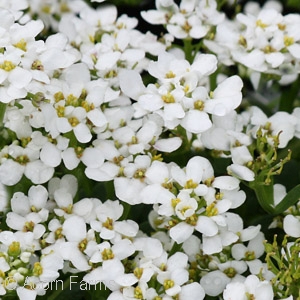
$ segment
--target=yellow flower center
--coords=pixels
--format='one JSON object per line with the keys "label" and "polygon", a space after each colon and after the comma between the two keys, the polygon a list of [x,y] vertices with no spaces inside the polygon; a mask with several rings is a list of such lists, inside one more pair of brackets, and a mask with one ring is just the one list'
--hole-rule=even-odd
{"label": "yellow flower center", "polygon": [[166,290],[172,288],[175,284],[173,280],[166,279],[163,284],[164,289]]}
{"label": "yellow flower center", "polygon": [[102,224],[103,226],[104,227],[110,230],[113,230],[113,220],[111,218],[107,217],[107,220]]}
{"label": "yellow flower center", "polygon": [[14,68],[15,70],[16,65],[12,62],[7,60],[3,60],[5,61],[1,64],[0,63],[0,68],[7,72],[9,72],[13,70]]}
{"label": "yellow flower center", "polygon": [[102,259],[105,260],[113,259],[114,258],[114,254],[112,250],[109,248],[107,248],[103,250],[101,254],[102,255]]}
{"label": "yellow flower center", "polygon": [[42,267],[40,262],[35,262],[33,268],[33,275],[36,276],[40,276],[43,272],[43,267]]}
{"label": "yellow flower center", "polygon": [[263,29],[267,27],[268,25],[262,22],[263,21],[259,19],[259,20],[256,21],[256,25],[257,27],[261,27]]}
{"label": "yellow flower center", "polygon": [[165,78],[168,79],[175,78],[176,77],[175,73],[172,72],[174,71],[168,71],[170,72],[166,73]]}
{"label": "yellow flower center", "polygon": [[186,189],[194,189],[199,185],[192,180],[192,179],[189,179],[186,183],[184,187]]}
{"label": "yellow flower center", "polygon": [[290,46],[294,44],[294,38],[293,37],[285,36],[284,37],[284,43],[286,47]]}
{"label": "yellow flower center", "polygon": [[168,93],[164,95],[161,97],[164,102],[168,104],[171,103],[175,103],[175,99],[173,95],[169,92]]}
{"label": "yellow flower center", "polygon": [[218,215],[218,210],[215,206],[215,203],[212,203],[206,207],[206,215],[209,216],[209,217]]}
{"label": "yellow flower center", "polygon": [[194,109],[202,111],[204,110],[204,102],[202,100],[198,100],[194,102]]}
{"label": "yellow flower center", "polygon": [[21,39],[18,43],[14,44],[15,47],[20,49],[24,51],[25,53],[27,50],[27,44],[25,40],[23,39]]}
{"label": "yellow flower center", "polygon": [[80,122],[76,117],[70,117],[68,120],[72,127],[73,127],[77,126]]}
{"label": "yellow flower center", "polygon": [[144,299],[143,294],[141,288],[137,286],[137,287],[134,288],[134,298],[137,299]]}

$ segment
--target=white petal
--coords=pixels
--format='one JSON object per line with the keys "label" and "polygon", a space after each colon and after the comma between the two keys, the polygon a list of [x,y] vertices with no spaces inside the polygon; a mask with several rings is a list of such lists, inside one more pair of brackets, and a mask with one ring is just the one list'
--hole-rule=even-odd
{"label": "white petal", "polygon": [[237,178],[229,176],[219,176],[214,179],[212,186],[215,188],[217,188],[227,190],[233,190],[238,188],[239,186],[239,182],[240,182]]}
{"label": "white petal", "polygon": [[40,153],[40,157],[41,161],[45,163],[48,166],[52,167],[56,167],[60,164],[61,160],[61,151],[53,144],[49,142],[47,142],[42,148]]}
{"label": "white petal", "polygon": [[147,11],[142,11],[141,14],[144,20],[146,20],[148,23],[156,25],[163,24],[167,23],[166,22],[166,18],[165,11],[153,10],[149,10]]}
{"label": "white petal", "polygon": [[102,168],[91,168],[87,167],[85,170],[85,173],[87,177],[96,181],[100,182],[113,180],[118,173],[119,171],[119,167],[114,164],[109,162],[105,162],[101,167]]}
{"label": "white petal", "polygon": [[30,204],[27,196],[26,196],[21,192],[15,192],[11,200],[11,207],[12,211],[20,215],[25,216],[30,212]]}
{"label": "white petal", "polygon": [[79,242],[86,238],[86,225],[85,221],[81,217],[74,215],[69,218],[64,222],[63,227],[63,232],[69,242]]}
{"label": "white petal", "polygon": [[145,88],[141,76],[138,72],[131,70],[127,70],[123,69],[119,74],[119,81],[120,87],[123,93],[131,98],[135,100],[137,100],[140,95],[144,92]]}
{"label": "white petal", "polygon": [[82,63],[76,63],[67,68],[64,72],[65,80],[72,85],[77,83],[79,84],[86,83],[90,81],[90,72],[86,64]]}
{"label": "white petal", "polygon": [[55,118],[56,125],[59,131],[59,132],[64,133],[68,132],[72,130],[72,127],[66,118],[57,118],[56,120]]}
{"label": "white petal", "polygon": [[68,170],[72,170],[76,168],[80,162],[80,160],[77,156],[74,149],[73,148],[69,148],[62,152],[62,158],[65,166]]}
{"label": "white petal", "polygon": [[156,142],[153,147],[157,150],[162,152],[166,152],[170,153],[176,150],[181,146],[182,142],[182,140],[178,137],[172,137],[174,138],[160,139],[157,141]]}
{"label": "white petal", "polygon": [[135,252],[135,248],[131,241],[128,239],[124,238],[116,243],[117,244],[113,245],[112,250],[116,257],[121,260],[127,258]]}
{"label": "white petal", "polygon": [[114,226],[115,231],[116,231],[124,236],[132,237],[136,236],[137,233],[139,228],[138,225],[138,224],[131,220],[125,220],[121,222],[116,222]]}
{"label": "white petal", "polygon": [[48,192],[46,188],[43,186],[39,185],[37,186],[33,186],[29,189],[28,194],[28,196],[30,200],[30,204],[35,206],[35,207],[40,209],[45,207],[46,204],[48,199]]}
{"label": "white petal", "polygon": [[208,273],[201,278],[200,283],[202,287],[203,287],[206,294],[210,296],[217,296],[222,293],[225,287],[230,281],[230,279],[222,272],[218,270],[216,270]]}
{"label": "white petal", "polygon": [[203,174],[205,166],[207,162],[205,158],[204,160],[203,157],[197,156],[195,156],[188,161],[186,168],[186,175],[188,180],[192,178],[194,182],[199,183],[202,179]]}
{"label": "white petal", "polygon": [[107,120],[103,112],[98,109],[93,109],[87,113],[87,117],[95,126],[100,127],[101,127],[107,124]]}
{"label": "white petal", "polygon": [[140,203],[141,201],[139,194],[144,187],[144,182],[143,184],[140,180],[136,180],[134,179],[130,180],[126,178],[119,177],[114,179],[114,184],[116,196],[121,200],[126,202],[132,205]]}
{"label": "white petal", "polygon": [[280,66],[284,61],[285,60],[285,56],[282,53],[278,52],[274,52],[276,53],[269,53],[265,55],[266,62],[267,62],[272,65],[271,66],[272,68],[276,68]]}
{"label": "white petal", "polygon": [[83,153],[82,157],[81,158],[82,162],[88,167],[94,168],[98,168],[101,167],[104,162],[104,158],[102,153],[103,152],[96,148],[86,148]]}
{"label": "white petal", "polygon": [[138,104],[140,105],[142,109],[150,111],[154,111],[159,110],[162,106],[163,108],[163,102],[160,96],[156,94],[151,93],[147,93],[142,95],[141,95],[138,100]]}
{"label": "white petal", "polygon": [[205,110],[210,113],[219,116],[223,116],[229,113],[240,105],[242,99],[242,95],[241,91],[243,84],[243,82],[239,76],[234,75],[226,79],[220,83],[213,93],[213,98],[205,102]]}
{"label": "white petal", "polygon": [[90,130],[86,124],[80,123],[75,127],[73,129],[74,133],[78,141],[82,143],[86,143],[90,141],[92,139],[92,135],[90,131]]}
{"label": "white petal", "polygon": [[214,221],[210,218],[206,216],[200,216],[198,219],[196,227],[197,231],[198,231],[206,235],[207,236],[213,236],[217,234],[218,232],[218,227]]}
{"label": "white petal", "polygon": [[20,181],[23,175],[25,168],[25,167],[10,159],[8,159],[8,160],[1,164],[0,167],[0,182],[5,185],[10,186],[14,185]]}
{"label": "white petal", "polygon": [[67,207],[73,204],[73,198],[71,194],[66,190],[63,188],[55,190],[54,194],[54,198],[58,206],[61,208]]}
{"label": "white petal", "polygon": [[292,55],[297,59],[300,59],[300,47],[298,43],[294,43],[294,44],[288,47],[288,50],[291,54]]}
{"label": "white petal", "polygon": [[17,287],[17,294],[20,300],[35,300],[37,295],[37,291],[34,289],[28,289],[23,287],[19,287],[18,289]]}
{"label": "white petal", "polygon": [[232,246],[231,252],[234,259],[239,260],[243,259],[247,250],[248,250],[246,246],[242,244],[236,244]]}
{"label": "white petal", "polygon": [[181,122],[182,127],[184,127],[187,131],[198,134],[207,130],[212,126],[212,123],[207,114],[207,113],[201,111],[195,110],[191,110],[187,112],[185,116]]}
{"label": "white petal", "polygon": [[49,166],[47,166],[41,161],[37,160],[37,161],[30,162],[26,165],[25,172],[25,176],[29,179],[35,184],[42,184],[50,180],[53,176],[54,172],[54,168]]}
{"label": "white petal", "polygon": [[16,88],[21,89],[27,86],[30,82],[32,78],[32,74],[28,71],[19,67],[17,67],[12,71],[10,72],[9,77],[10,82],[16,87]]}
{"label": "white petal", "polygon": [[69,53],[59,50],[61,49],[54,48],[50,48],[45,51],[45,52],[41,54],[40,59],[42,62],[45,69],[50,70],[54,70],[62,68],[66,68],[70,66],[75,62],[76,58],[75,56]]}
{"label": "white petal", "polygon": [[241,232],[240,237],[241,241],[245,242],[253,239],[257,236],[260,231],[261,227],[262,226],[259,225],[255,226],[250,226],[246,228]]}
{"label": "white petal", "polygon": [[239,299],[243,299],[242,297],[246,298],[245,297],[246,289],[243,283],[241,282],[230,282],[226,287],[223,294],[224,300],[230,300],[234,299],[235,300]]}
{"label": "white petal", "polygon": [[154,184],[146,186],[141,192],[140,195],[142,202],[143,203],[147,204],[164,203],[168,203],[174,196],[170,191],[162,187],[161,184]]}
{"label": "white petal", "polygon": [[164,251],[161,243],[158,239],[147,237],[141,237],[134,239],[133,243],[138,251],[143,251],[144,258],[145,257],[154,259],[160,257]]}
{"label": "white petal", "polygon": [[279,204],[283,199],[286,195],[287,194],[286,189],[286,187],[284,185],[280,184],[274,184],[273,188],[274,190],[274,204],[275,206]]}
{"label": "white petal", "polygon": [[99,70],[107,70],[115,67],[117,62],[119,59],[121,55],[121,53],[119,52],[108,52],[103,54],[99,57],[99,58],[96,64],[96,68]]}
{"label": "white petal", "polygon": [[221,239],[218,235],[210,237],[208,236],[203,236],[203,251],[204,253],[209,255],[217,253],[219,253],[222,251],[223,247]]}
{"label": "white petal", "polygon": [[270,300],[274,299],[274,295],[273,290],[271,283],[267,281],[262,281],[258,286],[255,291],[255,299],[260,300]]}
{"label": "white petal", "polygon": [[234,164],[238,164],[242,165],[248,162],[253,160],[253,158],[248,149],[244,144],[243,146],[235,147],[232,148],[231,151],[232,160]]}
{"label": "white petal", "polygon": [[194,283],[187,284],[181,287],[180,298],[184,299],[195,300],[200,300],[204,299],[205,295],[205,292],[202,286],[197,282],[192,282]]}
{"label": "white petal", "polygon": [[284,231],[289,235],[296,238],[300,237],[300,222],[298,218],[292,215],[288,215],[284,217],[283,225]]}
{"label": "white petal", "polygon": [[249,182],[254,180],[255,179],[255,175],[253,171],[246,167],[238,164],[232,164],[226,168],[229,175],[235,176],[241,180],[249,181]]}
{"label": "white petal", "polygon": [[211,74],[217,69],[217,64],[218,62],[216,56],[211,54],[199,54],[193,63],[191,67],[192,67],[192,70],[196,71],[201,77],[210,75]]}
{"label": "white petal", "polygon": [[88,263],[83,253],[76,247],[74,243],[69,242],[65,242],[59,245],[59,247],[60,254],[63,258],[65,260],[69,260],[74,266],[77,270],[82,271],[86,271],[90,269],[91,267]]}
{"label": "white petal", "polygon": [[169,233],[171,238],[179,244],[184,242],[185,241],[192,235],[194,231],[194,227],[184,222],[181,222],[170,229]]}

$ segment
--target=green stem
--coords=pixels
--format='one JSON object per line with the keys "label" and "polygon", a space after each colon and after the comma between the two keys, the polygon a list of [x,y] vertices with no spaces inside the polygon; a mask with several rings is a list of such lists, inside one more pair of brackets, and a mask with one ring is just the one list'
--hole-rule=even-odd
{"label": "green stem", "polygon": [[280,98],[279,109],[279,111],[285,111],[291,113],[294,107],[294,102],[297,97],[297,95],[299,91],[300,77],[298,77],[298,79],[290,85],[286,86],[287,87],[282,87],[282,91],[283,91]]}
{"label": "green stem", "polygon": [[3,122],[6,109],[7,104],[0,102],[0,128],[3,124]]}
{"label": "green stem", "polygon": [[127,220],[130,213],[131,209],[132,206],[129,204],[125,202],[122,202],[122,204],[124,208],[123,214],[122,215],[120,219],[118,220]]}
{"label": "green stem", "polygon": [[211,91],[214,91],[216,89],[217,85],[217,76],[219,72],[218,71],[217,69],[214,73],[209,76],[210,88]]}
{"label": "green stem", "polygon": [[187,62],[188,60],[190,64],[191,63],[192,63],[194,58],[193,53],[193,49],[192,40],[188,38],[186,39],[184,39],[184,50]]}

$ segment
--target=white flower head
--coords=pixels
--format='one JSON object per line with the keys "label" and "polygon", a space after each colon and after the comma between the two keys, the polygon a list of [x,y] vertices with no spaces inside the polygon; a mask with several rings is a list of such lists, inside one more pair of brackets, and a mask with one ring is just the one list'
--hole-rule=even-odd
{"label": "white flower head", "polygon": [[255,299],[259,299],[263,300],[264,299],[269,300],[273,299],[274,295],[271,283],[267,280],[263,281],[260,281],[257,276],[253,275],[249,275],[244,282],[232,282],[227,285],[224,291],[223,296],[225,300],[235,300],[242,299],[248,295],[252,295]]}

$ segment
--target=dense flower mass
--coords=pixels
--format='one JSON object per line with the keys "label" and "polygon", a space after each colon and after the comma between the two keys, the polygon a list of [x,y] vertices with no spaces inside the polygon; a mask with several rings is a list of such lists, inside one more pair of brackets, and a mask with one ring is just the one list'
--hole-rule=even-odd
{"label": "dense flower mass", "polygon": [[[294,12],[285,13],[285,7],[277,1],[268,1],[262,5],[249,1],[244,5],[232,5],[231,1],[207,0],[157,0],[150,10],[143,9],[135,16],[119,12],[118,6],[104,0],[43,0],[0,1],[0,298],[28,300],[78,296],[82,299],[200,300],[205,299],[300,299],[298,262],[300,245],[299,159],[300,115],[299,105],[300,13]],[[139,28],[141,20],[148,24],[147,31]]]}

